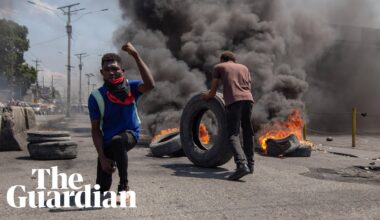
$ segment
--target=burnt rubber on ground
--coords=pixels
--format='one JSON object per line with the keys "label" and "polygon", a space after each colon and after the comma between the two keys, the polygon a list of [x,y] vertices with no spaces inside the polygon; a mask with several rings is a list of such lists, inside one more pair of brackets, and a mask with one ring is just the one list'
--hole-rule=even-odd
{"label": "burnt rubber on ground", "polygon": [[[227,144],[227,124],[225,114],[224,102],[221,94],[218,93],[215,97],[207,101],[201,99],[201,94],[198,94],[191,98],[185,107],[181,116],[180,129],[180,134],[182,147],[186,155],[195,165],[203,167],[214,167],[222,165],[229,161],[232,156],[232,152],[230,148]],[[216,116],[217,124],[218,124],[217,133],[213,138],[211,147],[204,147],[199,138],[199,127],[203,114],[209,110]]]}

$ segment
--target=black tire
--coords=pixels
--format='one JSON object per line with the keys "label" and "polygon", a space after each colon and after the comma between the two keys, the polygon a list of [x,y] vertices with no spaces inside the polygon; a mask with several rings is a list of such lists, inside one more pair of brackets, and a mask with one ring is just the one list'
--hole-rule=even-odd
{"label": "black tire", "polygon": [[282,139],[269,139],[266,141],[267,145],[267,155],[272,156],[286,155],[293,152],[301,146],[301,145],[297,137],[293,134],[292,134],[287,137]]}
{"label": "black tire", "polygon": [[[203,167],[216,167],[227,163],[231,158],[233,154],[231,149],[227,144],[227,123],[225,113],[224,101],[221,94],[217,93],[216,97],[206,101],[201,98],[201,94],[195,95],[186,105],[182,113],[180,124],[180,133],[182,146],[185,153],[189,160],[193,162],[195,165]],[[215,116],[218,123],[218,130],[217,134],[213,140],[213,146],[206,148],[200,141],[198,135],[198,130],[203,114],[208,110],[212,111]]]}
{"label": "black tire", "polygon": [[161,157],[166,155],[168,156],[181,150],[182,148],[180,140],[179,132],[177,130],[176,132],[172,132],[162,136],[152,142],[151,142],[149,146],[153,156],[157,157]]}
{"label": "black tire", "polygon": [[33,143],[51,142],[64,141],[71,141],[71,137],[42,137],[30,136],[32,137],[28,137],[27,140],[28,142]]}
{"label": "black tire", "polygon": [[29,137],[70,137],[70,133],[67,131],[29,131],[27,132],[28,136]]}
{"label": "black tire", "polygon": [[182,157],[186,156],[183,150],[184,149],[180,149],[179,151],[172,153],[167,156],[171,157]]}
{"label": "black tire", "polygon": [[38,143],[34,143],[28,144],[28,150],[30,155],[32,159],[45,160],[50,160],[71,159],[76,158],[77,154],[77,145],[75,142],[71,141],[64,141],[60,142],[52,142]]}
{"label": "black tire", "polygon": [[292,152],[291,152],[285,155],[288,157],[310,157],[311,155],[311,151],[312,151],[310,146],[304,145],[305,146],[301,146]]}
{"label": "black tire", "polygon": [[151,143],[152,137],[149,135],[144,134],[140,133],[140,137],[138,143],[138,145],[145,146],[149,147],[150,143]]}

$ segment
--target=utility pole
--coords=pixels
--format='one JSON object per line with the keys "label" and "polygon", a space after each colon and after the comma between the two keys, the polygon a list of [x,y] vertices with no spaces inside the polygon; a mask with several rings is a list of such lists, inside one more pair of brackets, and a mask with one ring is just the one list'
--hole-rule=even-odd
{"label": "utility pole", "polygon": [[71,77],[71,67],[70,63],[71,53],[71,38],[72,33],[71,18],[71,14],[78,11],[83,10],[84,10],[84,8],[75,10],[72,10],[72,7],[79,5],[81,3],[77,3],[69,5],[68,5],[57,8],[58,10],[62,10],[63,14],[68,16],[68,18],[66,28],[67,33],[68,37],[68,52],[67,71],[67,98],[66,117],[70,117],[70,105],[71,107],[70,99],[71,81],[70,83]]}
{"label": "utility pole", "polygon": [[35,99],[38,104],[39,94],[39,90],[38,77],[38,73],[39,71],[38,66],[39,68],[39,63],[43,62],[41,60],[35,59],[37,60],[33,60],[31,61],[35,62],[35,68],[37,73],[36,88],[36,92]]}
{"label": "utility pole", "polygon": [[90,78],[94,76],[94,74],[92,73],[86,73],[88,74],[84,74],[88,77],[88,97],[90,94]]}
{"label": "utility pole", "polygon": [[79,111],[82,112],[82,80],[81,80],[83,64],[82,61],[82,56],[83,58],[87,56],[86,53],[78,53],[80,54],[76,54],[74,55],[78,57],[80,62],[79,63],[79,104],[80,108],[79,106]]}
{"label": "utility pole", "polygon": [[51,97],[53,102],[54,97],[55,99],[54,88],[54,77],[55,76],[51,75],[51,94],[52,96]]}

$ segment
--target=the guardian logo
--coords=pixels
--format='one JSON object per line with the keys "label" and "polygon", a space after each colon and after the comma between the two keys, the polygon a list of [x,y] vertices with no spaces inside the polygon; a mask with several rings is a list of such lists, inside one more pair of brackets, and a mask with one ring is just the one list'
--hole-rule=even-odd
{"label": "the guardian logo", "polygon": [[[75,198],[75,207],[80,208],[136,208],[136,195],[134,191],[120,192],[119,197],[120,204],[117,201],[117,195],[115,192],[111,191],[104,192],[102,196],[99,190],[100,186],[98,185],[94,185],[93,190],[90,184],[86,185],[80,185],[83,181],[82,175],[78,173],[74,173],[68,177],[65,173],[58,173],[58,167],[56,166],[49,169],[32,169],[32,175],[37,174],[38,185],[35,191],[27,191],[25,185],[15,185],[9,188],[7,192],[7,201],[10,206],[14,208],[24,208],[28,206],[32,208],[68,208],[72,207],[72,202],[69,201]],[[51,177],[51,188],[47,189],[45,186],[45,177],[47,176]],[[15,194],[22,195],[15,197]]]}

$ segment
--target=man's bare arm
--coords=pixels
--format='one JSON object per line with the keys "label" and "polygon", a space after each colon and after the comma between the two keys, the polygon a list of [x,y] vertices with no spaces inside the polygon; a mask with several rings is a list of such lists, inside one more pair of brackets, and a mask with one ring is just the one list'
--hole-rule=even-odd
{"label": "man's bare arm", "polygon": [[135,60],[139,70],[141,76],[143,81],[143,83],[139,85],[138,90],[142,93],[152,90],[154,88],[155,84],[154,80],[149,68],[148,67],[142,59],[138,52],[137,51],[133,46],[131,43],[126,43],[122,48],[122,49],[130,54]]}
{"label": "man's bare arm", "polygon": [[115,171],[114,161],[111,160],[105,156],[103,149],[103,138],[102,133],[100,129],[100,121],[98,120],[91,120],[91,131],[93,142],[97,151],[99,160],[100,160],[101,166],[104,171],[110,174]]}
{"label": "man's bare arm", "polygon": [[209,92],[203,93],[202,98],[206,100],[210,99],[214,97],[215,97],[219,83],[220,79],[214,78],[213,78]]}
{"label": "man's bare arm", "polygon": [[97,151],[99,158],[103,157],[104,156],[103,147],[102,149],[103,143],[103,139],[102,134],[100,128],[100,121],[98,120],[91,120],[91,131],[93,142]]}

